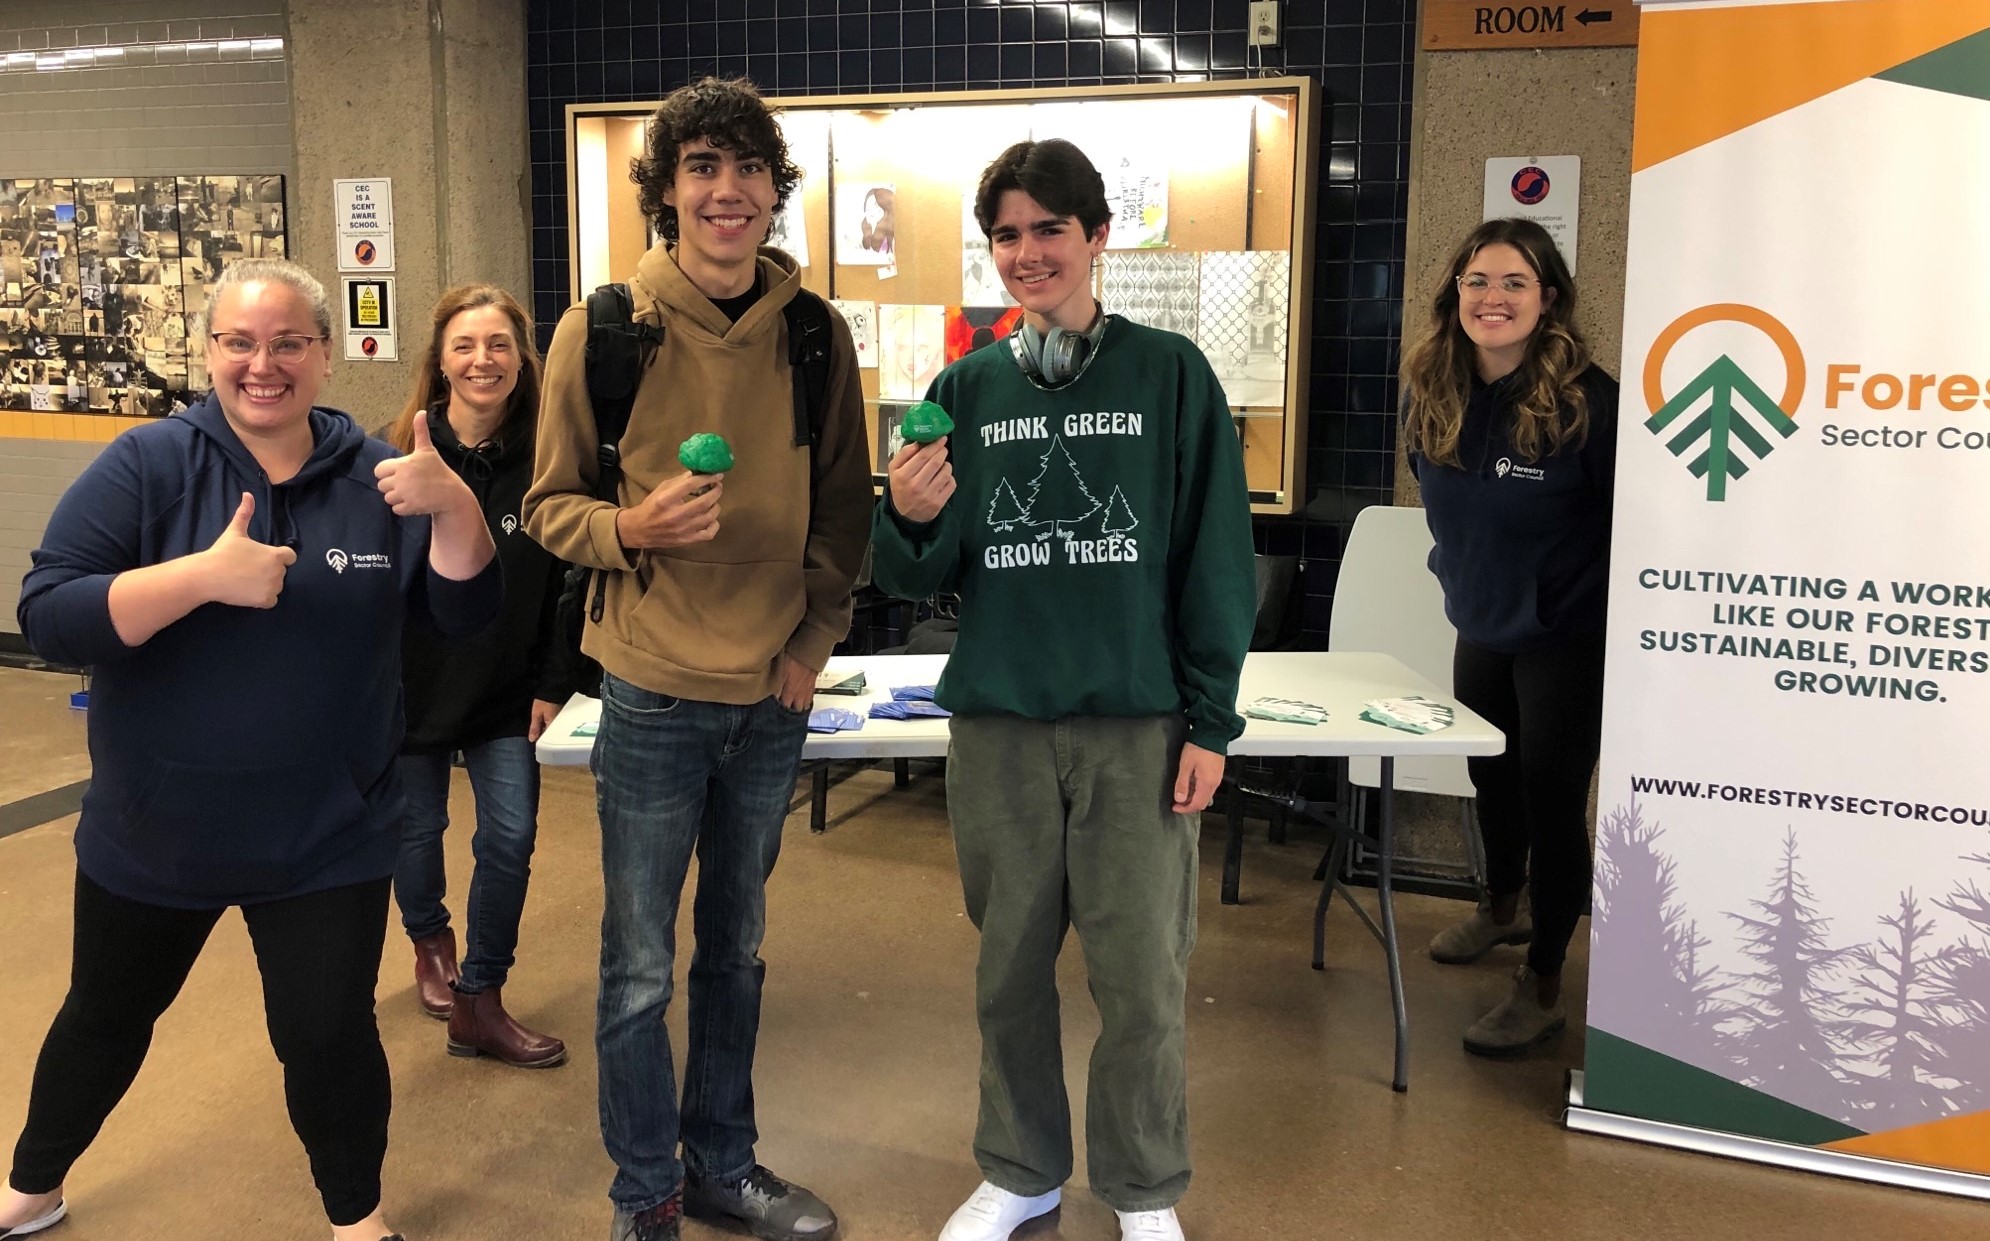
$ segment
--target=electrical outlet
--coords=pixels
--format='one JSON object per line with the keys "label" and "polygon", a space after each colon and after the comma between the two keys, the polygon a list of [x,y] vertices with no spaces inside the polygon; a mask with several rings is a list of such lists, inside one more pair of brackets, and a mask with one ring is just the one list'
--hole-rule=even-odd
{"label": "electrical outlet", "polygon": [[1279,27],[1279,6],[1276,0],[1253,0],[1249,8],[1249,21],[1247,41],[1249,46],[1278,46],[1280,40]]}

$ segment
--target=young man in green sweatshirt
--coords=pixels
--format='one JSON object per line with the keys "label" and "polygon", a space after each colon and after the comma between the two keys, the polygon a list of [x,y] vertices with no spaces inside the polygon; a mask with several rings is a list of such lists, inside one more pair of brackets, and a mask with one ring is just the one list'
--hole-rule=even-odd
{"label": "young man in green sweatshirt", "polygon": [[1091,292],[1091,270],[1105,246],[1111,221],[1100,174],[1072,143],[1050,140],[1013,145],[984,171],[975,206],[1002,281],[1026,312],[1018,333],[947,368],[929,393],[957,424],[950,438],[896,453],[873,529],[875,582],[907,599],[950,588],[962,596],[960,633],[935,697],[953,713],[947,794],[968,912],[982,935],[976,1001],[983,1051],[975,1157],[986,1179],[947,1224],[940,1241],[1004,1241],[1020,1223],[1055,1209],[1074,1160],[1060,1044],[1055,965],[1067,928],[1077,931],[1104,1026],[1090,1063],[1087,1145],[1091,1188],[1119,1214],[1123,1239],[1178,1241],[1183,1235],[1174,1208],[1189,1183],[1183,997],[1196,926],[1197,819],[1220,782],[1227,745],[1243,730],[1234,702],[1255,608],[1253,546],[1241,450],[1220,385],[1198,348],[1184,337],[1103,315]]}

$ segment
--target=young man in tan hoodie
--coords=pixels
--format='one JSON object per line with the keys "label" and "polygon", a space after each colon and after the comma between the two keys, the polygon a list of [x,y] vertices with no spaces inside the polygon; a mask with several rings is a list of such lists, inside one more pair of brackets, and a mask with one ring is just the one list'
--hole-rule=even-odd
{"label": "young man in tan hoodie", "polygon": [[[603,1140],[615,1164],[613,1241],[677,1241],[682,1209],[734,1216],[768,1241],[821,1241],[836,1230],[836,1216],[817,1196],[758,1165],[751,1077],[764,972],[765,889],[796,780],[816,674],[849,627],[851,587],[865,550],[872,499],[862,401],[850,332],[835,315],[822,430],[812,448],[794,446],[794,396],[784,306],[801,291],[793,259],[760,243],[800,176],[772,115],[747,82],[706,79],[675,91],[649,121],[645,156],[633,165],[642,205],[664,239],[640,260],[630,284],[636,321],[664,329],[639,384],[622,450],[619,502],[595,500],[597,433],[585,377],[586,308],[573,307],[559,322],[548,355],[534,482],[522,505],[528,531],[559,558],[606,572],[605,610],[581,644],[603,666],[602,717],[593,755],[606,887],[596,1036]],[[700,862],[689,985],[689,1044],[680,1104],[664,1017],[670,999],[678,902],[694,849]],[[693,477],[676,460],[679,443],[700,431],[724,435],[737,459],[726,475]]]}

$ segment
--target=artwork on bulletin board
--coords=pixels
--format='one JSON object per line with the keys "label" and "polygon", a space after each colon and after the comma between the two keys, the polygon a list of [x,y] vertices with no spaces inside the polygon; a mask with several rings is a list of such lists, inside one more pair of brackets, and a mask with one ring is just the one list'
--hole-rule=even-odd
{"label": "artwork on bulletin board", "polygon": [[1211,363],[1232,407],[1283,407],[1285,395],[1291,255],[1286,251],[1227,251],[1200,254],[1197,342]]}
{"label": "artwork on bulletin board", "polygon": [[962,246],[962,281],[961,304],[976,306],[1013,306],[1017,304],[1001,280],[995,266],[988,238],[984,235],[976,218],[973,195],[963,195]]}
{"label": "artwork on bulletin board", "polygon": [[850,328],[858,367],[875,369],[878,365],[878,347],[877,326],[878,304],[873,301],[832,299],[830,304],[840,313]]}
{"label": "artwork on bulletin board", "polygon": [[1167,246],[1169,234],[1168,199],[1168,169],[1163,157],[1135,151],[1121,151],[1097,165],[1104,181],[1108,203],[1112,215],[1107,247],[1114,250],[1153,248]]}
{"label": "artwork on bulletin board", "polygon": [[982,347],[992,344],[1010,334],[1022,322],[1023,312],[1020,306],[952,306],[945,309],[945,362],[949,364]]}
{"label": "artwork on bulletin board", "polygon": [[240,257],[285,255],[283,177],[258,175],[237,177],[171,177],[0,180],[0,408],[163,416],[184,408],[207,383],[202,362],[207,286],[226,263]]}
{"label": "artwork on bulletin board", "polygon": [[865,184],[861,182],[839,186],[837,191],[835,257],[838,264],[857,266],[895,266],[897,249],[895,205],[897,192],[892,184]]}
{"label": "artwork on bulletin board", "polygon": [[888,473],[890,460],[904,444],[900,428],[905,414],[911,407],[910,403],[883,402],[878,405],[877,420],[876,473]]}
{"label": "artwork on bulletin board", "polygon": [[879,333],[880,355],[879,395],[882,399],[912,401],[921,400],[945,363],[945,308],[935,305],[881,304]]}
{"label": "artwork on bulletin board", "polygon": [[1196,253],[1167,251],[1109,252],[1104,256],[1101,302],[1104,310],[1148,326],[1179,333],[1193,340],[1197,337],[1199,282],[1199,259]]}

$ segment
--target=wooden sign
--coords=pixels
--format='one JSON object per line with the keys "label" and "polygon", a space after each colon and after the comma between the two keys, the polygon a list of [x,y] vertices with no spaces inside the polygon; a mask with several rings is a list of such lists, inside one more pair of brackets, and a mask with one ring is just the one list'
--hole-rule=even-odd
{"label": "wooden sign", "polygon": [[1638,6],[1631,0],[1423,0],[1422,47],[1427,50],[1545,49],[1637,45],[1639,22]]}

